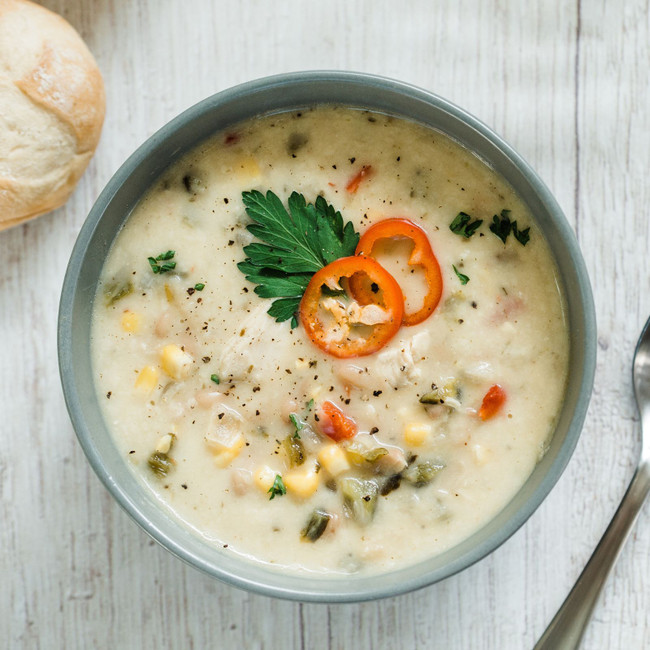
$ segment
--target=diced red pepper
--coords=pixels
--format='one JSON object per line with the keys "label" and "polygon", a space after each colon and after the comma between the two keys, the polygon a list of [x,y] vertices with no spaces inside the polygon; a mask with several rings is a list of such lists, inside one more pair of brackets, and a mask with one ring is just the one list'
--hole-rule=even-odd
{"label": "diced red pepper", "polygon": [[479,417],[484,421],[490,419],[499,413],[505,403],[506,397],[506,393],[500,385],[494,384],[487,392],[483,399],[479,412]]}
{"label": "diced red pepper", "polygon": [[340,442],[341,440],[353,438],[358,433],[358,427],[355,421],[351,418],[345,415],[340,408],[330,401],[326,401],[321,404],[318,415],[318,427],[321,433],[327,436],[336,442]]}

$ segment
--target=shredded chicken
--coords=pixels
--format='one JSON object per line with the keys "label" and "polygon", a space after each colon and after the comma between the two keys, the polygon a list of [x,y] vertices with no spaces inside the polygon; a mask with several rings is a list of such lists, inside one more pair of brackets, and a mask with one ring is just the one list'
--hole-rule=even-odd
{"label": "shredded chicken", "polygon": [[282,359],[291,357],[289,350],[293,342],[291,338],[286,336],[282,328],[287,326],[276,322],[267,315],[268,304],[262,302],[241,321],[238,333],[234,335],[221,347],[222,352],[218,360],[218,374],[222,381],[236,381],[249,380],[253,382],[259,382],[265,377],[273,376]]}
{"label": "shredded chicken", "polygon": [[422,372],[416,365],[423,359],[428,345],[430,335],[428,331],[422,331],[407,339],[400,340],[398,346],[382,352],[378,355],[379,366],[385,374],[386,380],[392,387],[396,388],[410,384],[422,376]]}

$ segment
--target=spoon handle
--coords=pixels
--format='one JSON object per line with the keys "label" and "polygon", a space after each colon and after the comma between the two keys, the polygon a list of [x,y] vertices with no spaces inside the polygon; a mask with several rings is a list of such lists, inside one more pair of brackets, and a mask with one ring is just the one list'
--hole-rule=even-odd
{"label": "spoon handle", "polygon": [[626,493],[612,520],[572,590],[536,645],[534,650],[574,650],[578,647],[599,595],[608,575],[613,567],[646,498],[650,490],[650,462],[644,461],[637,468]]}

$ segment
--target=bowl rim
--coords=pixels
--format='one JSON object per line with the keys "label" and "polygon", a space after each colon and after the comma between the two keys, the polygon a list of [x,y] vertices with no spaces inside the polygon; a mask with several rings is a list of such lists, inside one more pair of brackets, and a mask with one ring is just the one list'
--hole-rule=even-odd
{"label": "bowl rim", "polygon": [[[470,566],[496,549],[514,534],[535,511],[561,476],[576,446],[586,414],[592,390],[596,364],[596,320],[594,303],[587,271],[574,233],[560,207],[544,183],[528,164],[495,132],[463,109],[431,92],[395,79],[360,72],[315,70],[275,75],[243,83],[217,93],[190,107],[165,124],[134,151],[113,175],[94,204],[77,237],[64,278],[58,314],[58,349],[59,369],[66,405],[78,439],[91,466],[101,481],[118,503],[141,528],[171,553],[196,568],[231,585],[270,596],[310,602],[356,602],[393,596],[424,587],[444,579]],[[521,507],[495,532],[457,559],[435,571],[412,573],[406,579],[394,581],[384,579],[393,573],[380,573],[365,579],[331,580],[340,582],[340,588],[332,587],[325,593],[317,586],[328,582],[320,577],[302,576],[288,587],[282,584],[287,581],[286,575],[263,567],[258,571],[260,577],[244,577],[188,550],[174,539],[173,531],[183,524],[169,524],[171,532],[150,518],[114,478],[94,443],[84,416],[84,408],[75,379],[73,355],[74,322],[72,316],[82,266],[97,227],[118,191],[136,169],[176,132],[234,100],[255,95],[273,88],[288,88],[297,84],[350,84],[403,95],[421,101],[467,125],[495,147],[517,167],[545,207],[552,222],[566,246],[578,285],[582,335],[582,370],[575,408],[559,451],[542,479]],[[357,583],[361,586],[350,592],[349,583]],[[142,189],[143,194],[151,183]]]}

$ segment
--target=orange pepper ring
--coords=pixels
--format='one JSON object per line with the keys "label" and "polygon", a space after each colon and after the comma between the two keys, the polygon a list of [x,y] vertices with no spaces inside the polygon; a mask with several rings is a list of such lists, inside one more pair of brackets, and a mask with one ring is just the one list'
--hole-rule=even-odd
{"label": "orange pepper ring", "polygon": [[[408,266],[420,266],[424,269],[428,290],[420,309],[410,313],[404,312],[403,324],[409,326],[417,324],[423,321],[431,315],[439,303],[442,292],[443,283],[439,264],[433,251],[426,233],[422,228],[409,220],[404,218],[389,218],[381,221],[371,226],[361,237],[356,250],[357,255],[371,256],[375,243],[379,240],[400,237],[411,239],[415,245],[407,262]],[[372,301],[372,295],[358,282],[351,280],[351,290],[355,298],[360,301]]]}
{"label": "orange pepper ring", "polygon": [[[302,297],[299,309],[299,317],[305,331],[314,344],[325,352],[339,358],[345,358],[369,355],[382,348],[398,331],[402,323],[404,301],[400,286],[391,274],[372,258],[361,255],[357,255],[338,259],[316,272],[310,281]],[[322,291],[321,287],[333,281],[338,284],[339,280],[344,277],[350,279],[357,273],[364,274],[381,289],[382,307],[388,312],[389,320],[372,326],[372,332],[368,338],[346,339],[340,342],[328,341],[327,332],[318,314]],[[377,304],[377,296],[372,296],[372,303]]]}

